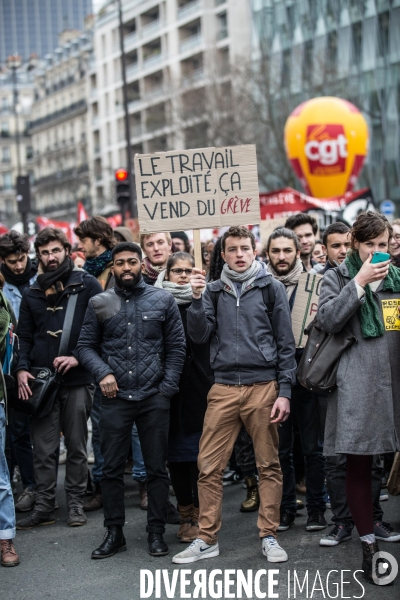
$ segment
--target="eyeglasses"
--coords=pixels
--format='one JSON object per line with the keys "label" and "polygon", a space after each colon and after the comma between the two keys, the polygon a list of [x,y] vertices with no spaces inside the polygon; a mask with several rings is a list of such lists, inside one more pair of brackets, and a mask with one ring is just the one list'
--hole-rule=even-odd
{"label": "eyeglasses", "polygon": [[397,234],[393,235],[393,237],[396,241],[400,241],[400,234]]}
{"label": "eyeglasses", "polygon": [[172,267],[171,272],[177,275],[180,275],[184,273],[187,275],[193,274],[192,273],[193,269],[187,269],[177,268],[173,269]]}
{"label": "eyeglasses", "polygon": [[50,251],[46,250],[42,250],[44,251],[40,252],[40,256],[43,257],[47,258],[48,257],[52,254],[54,256],[55,256],[61,253],[64,249],[65,248],[57,248],[57,247]]}

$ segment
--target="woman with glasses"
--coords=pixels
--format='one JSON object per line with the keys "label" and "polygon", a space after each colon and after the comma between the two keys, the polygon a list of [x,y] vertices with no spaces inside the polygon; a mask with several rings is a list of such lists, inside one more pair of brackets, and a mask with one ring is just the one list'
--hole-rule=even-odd
{"label": "woman with glasses", "polygon": [[192,293],[190,278],[194,265],[194,257],[184,252],[176,252],[169,257],[165,271],[161,272],[155,284],[156,287],[163,288],[174,296],[178,306],[186,334],[186,359],[180,381],[179,393],[171,399],[169,444],[168,461],[172,485],[176,495],[181,521],[177,536],[181,542],[190,542],[197,538],[198,528],[199,501],[197,487],[198,472],[197,461],[200,440],[207,403],[207,394],[213,383],[213,375],[210,365],[209,344],[198,345],[193,342],[187,333],[186,320],[186,310],[190,307],[192,300]]}
{"label": "woman with glasses", "polygon": [[397,219],[392,222],[393,235],[389,242],[389,252],[391,255],[392,260],[392,264],[397,267],[400,267],[400,219]]}

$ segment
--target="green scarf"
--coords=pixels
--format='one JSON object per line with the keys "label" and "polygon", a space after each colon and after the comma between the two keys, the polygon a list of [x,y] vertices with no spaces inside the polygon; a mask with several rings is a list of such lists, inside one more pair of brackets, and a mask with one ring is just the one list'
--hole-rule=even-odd
{"label": "green scarf", "polygon": [[[359,311],[362,335],[364,339],[378,337],[383,335],[385,331],[378,307],[374,299],[370,285],[365,285],[365,302],[360,306]],[[383,285],[383,291],[390,291],[394,293],[400,293],[400,270],[392,265],[389,265],[389,272],[385,279]],[[351,280],[357,275],[363,264],[361,259],[357,250],[353,250],[345,259],[345,263],[348,269]]]}

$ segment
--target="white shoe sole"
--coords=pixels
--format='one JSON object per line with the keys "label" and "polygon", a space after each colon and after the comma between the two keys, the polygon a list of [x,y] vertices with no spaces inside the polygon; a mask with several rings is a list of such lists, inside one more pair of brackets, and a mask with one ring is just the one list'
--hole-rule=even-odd
{"label": "white shoe sole", "polygon": [[176,564],[186,564],[196,562],[203,559],[212,558],[218,556],[219,556],[219,549],[218,549],[209,553],[202,555],[183,558],[178,558],[180,557],[175,556],[172,558],[172,562]]}
{"label": "white shoe sole", "polygon": [[288,561],[288,556],[286,553],[285,556],[279,557],[272,557],[267,555],[263,549],[263,555],[267,558],[268,562],[275,563],[284,562]]}
{"label": "white shoe sole", "polygon": [[343,542],[351,540],[353,538],[350,536],[343,538],[339,541],[329,540],[321,539],[319,543],[320,546],[325,546],[330,547],[338,545]]}
{"label": "white shoe sole", "polygon": [[400,541],[400,535],[395,536],[387,538],[388,537],[383,537],[376,535],[375,534],[375,538],[378,540],[388,542],[396,542]]}

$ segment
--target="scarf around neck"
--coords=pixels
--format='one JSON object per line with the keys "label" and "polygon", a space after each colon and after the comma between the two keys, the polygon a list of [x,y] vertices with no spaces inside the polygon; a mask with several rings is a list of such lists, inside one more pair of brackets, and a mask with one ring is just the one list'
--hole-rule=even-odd
{"label": "scarf around neck", "polygon": [[237,290],[235,285],[232,284],[237,283],[242,283],[241,292],[243,294],[244,289],[250,286],[254,281],[261,270],[265,269],[265,264],[258,261],[253,260],[252,264],[246,271],[239,273],[229,268],[227,263],[224,264],[221,274],[221,281],[230,287],[237,297]]}
{"label": "scarf around neck", "polygon": [[293,269],[288,273],[284,275],[279,275],[274,268],[270,262],[267,266],[267,270],[271,273],[274,278],[278,280],[285,285],[287,296],[289,300],[295,288],[298,283],[300,275],[303,271],[303,264],[300,258],[298,258]]}
{"label": "scarf around neck", "polygon": [[153,265],[147,257],[146,256],[143,260],[142,264],[143,268],[142,272],[144,272],[149,278],[153,280],[157,280],[158,277],[160,273],[161,273],[165,270],[164,266]]}
{"label": "scarf around neck", "polygon": [[181,285],[165,280],[166,269],[159,274],[154,286],[156,287],[164,289],[172,294],[176,301],[178,305],[183,304],[187,304],[192,302],[193,296],[192,289],[190,284]]}
{"label": "scarf around neck", "polygon": [[24,286],[35,276],[38,270],[38,265],[37,261],[32,261],[28,256],[26,267],[23,273],[19,274],[14,274],[4,262],[1,266],[1,271],[7,283],[9,283],[17,287]]}
{"label": "scarf around neck", "polygon": [[112,259],[111,253],[112,254],[111,250],[107,250],[103,252],[103,253],[96,257],[87,259],[84,265],[83,264],[83,269],[93,276],[97,278],[106,268]]}
{"label": "scarf around neck", "polygon": [[[385,331],[384,325],[381,318],[380,312],[373,297],[373,293],[368,283],[365,287],[365,300],[358,309],[360,318],[362,335],[364,339],[378,337],[383,335]],[[389,272],[383,282],[383,291],[389,291],[396,293],[400,293],[400,271],[392,265],[389,265]],[[353,250],[345,259],[345,263],[348,269],[351,279],[354,279],[363,265],[362,261],[357,250]]]}
{"label": "scarf around neck", "polygon": [[69,255],[65,259],[55,271],[50,271],[39,274],[37,278],[37,281],[39,285],[44,292],[46,296],[48,296],[61,293],[64,289],[64,284],[69,277],[74,267],[73,263]]}

